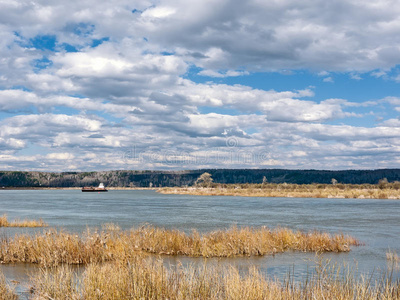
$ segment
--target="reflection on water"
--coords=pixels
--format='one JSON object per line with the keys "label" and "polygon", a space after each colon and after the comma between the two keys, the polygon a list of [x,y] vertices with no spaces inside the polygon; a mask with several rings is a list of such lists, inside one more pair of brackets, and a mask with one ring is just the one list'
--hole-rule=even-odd
{"label": "reflection on water", "polygon": [[[335,263],[357,266],[359,272],[366,274],[375,273],[387,269],[386,253],[389,249],[400,254],[400,200],[348,199],[260,198],[254,197],[167,195],[158,194],[154,191],[110,191],[106,193],[83,193],[79,190],[54,190],[34,191],[24,190],[20,191],[0,190],[0,215],[6,213],[10,221],[16,218],[42,219],[52,227],[62,228],[71,232],[83,232],[87,227],[100,228],[103,223],[115,223],[125,230],[146,223],[167,228],[174,228],[188,232],[194,229],[202,232],[226,228],[234,224],[240,226],[252,226],[287,227],[293,229],[326,231],[333,233],[341,232],[355,236],[366,245],[354,248],[350,253],[328,253],[323,256]],[[272,257],[209,259],[209,263],[225,265],[234,265],[244,270],[253,264],[262,271],[272,276],[285,276],[290,270],[295,277],[299,278],[315,265],[315,254],[307,253],[284,253]],[[25,282],[27,271],[33,270],[31,265],[0,266],[7,278]],[[0,237],[12,237],[18,233],[33,233],[44,229],[1,228]],[[204,264],[204,259],[167,257],[164,261],[172,265],[180,261],[184,264]],[[394,272],[395,278],[400,278],[399,269]]]}
{"label": "reflection on water", "polygon": [[30,277],[33,273],[38,271],[39,267],[37,265],[20,263],[18,264],[1,265],[0,269],[5,276],[10,286],[15,287],[15,291],[19,294],[23,296],[28,296],[30,287],[29,282]]}

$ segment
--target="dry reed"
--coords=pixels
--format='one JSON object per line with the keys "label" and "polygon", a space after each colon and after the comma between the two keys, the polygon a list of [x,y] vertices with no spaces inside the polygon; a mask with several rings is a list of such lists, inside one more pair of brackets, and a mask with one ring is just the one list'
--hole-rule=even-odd
{"label": "dry reed", "polygon": [[56,265],[61,263],[74,264],[84,264],[119,260],[126,261],[144,252],[149,253],[168,255],[178,255],[210,257],[259,256],[289,251],[318,252],[345,252],[350,251],[350,246],[360,245],[356,239],[342,234],[331,235],[327,233],[294,231],[284,228],[269,229],[265,227],[256,229],[252,228],[242,228],[232,227],[226,230],[220,230],[203,234],[193,231],[189,235],[181,231],[145,226],[127,231],[122,231],[109,225],[107,229],[97,232],[92,232],[88,230],[82,235],[71,234],[53,229],[32,236],[27,234],[17,235],[12,239],[4,239],[0,241],[0,263],[25,262],[47,265]]}
{"label": "dry reed", "polygon": [[22,221],[18,220],[14,220],[13,222],[9,222],[6,214],[5,214],[0,217],[0,227],[45,227],[49,226],[41,219],[37,220],[28,220],[26,219]]}
{"label": "dry reed", "polygon": [[18,297],[14,292],[14,291],[7,283],[3,274],[0,271],[0,300],[17,300],[18,298]]}
{"label": "dry reed", "polygon": [[397,251],[393,251],[389,250],[386,254],[387,260],[396,264],[400,263],[400,259],[397,253],[395,252]]}
{"label": "dry reed", "polygon": [[148,259],[137,259],[131,262],[102,264],[89,264],[81,278],[77,278],[73,271],[67,267],[52,269],[44,269],[32,279],[34,286],[34,300],[45,299],[54,299],[89,300],[100,299],[104,300],[119,299],[248,299],[290,299],[294,300],[307,299],[324,299],[361,300],[384,299],[388,300],[400,298],[400,282],[394,282],[388,277],[384,277],[380,280],[372,283],[368,280],[358,279],[350,272],[328,264],[318,265],[315,271],[300,282],[294,282],[289,276],[286,280],[270,279],[255,268],[251,268],[247,274],[241,274],[236,267],[201,267],[197,269],[189,267],[166,268],[161,261],[156,261]]}
{"label": "dry reed", "polygon": [[388,183],[383,186],[378,185],[364,184],[357,185],[353,184],[339,184],[335,185],[329,184],[274,184],[270,183],[268,184],[216,184],[212,187],[185,187],[159,188],[157,191],[164,194],[185,194],[211,196],[233,196],[256,197],[286,197],[309,198],[354,198],[387,199],[400,199],[400,183]]}

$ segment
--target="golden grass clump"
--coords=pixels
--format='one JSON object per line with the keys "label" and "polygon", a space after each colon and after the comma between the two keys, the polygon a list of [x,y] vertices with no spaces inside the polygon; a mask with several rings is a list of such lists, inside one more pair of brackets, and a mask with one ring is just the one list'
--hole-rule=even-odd
{"label": "golden grass clump", "polygon": [[41,219],[37,220],[28,220],[26,219],[22,221],[18,220],[14,220],[13,222],[9,222],[6,214],[5,214],[1,216],[0,217],[0,227],[45,227],[49,226]]}
{"label": "golden grass clump", "polygon": [[0,300],[17,300],[18,298],[13,289],[8,285],[4,276],[0,271]]}
{"label": "golden grass clump", "polygon": [[174,255],[213,257],[250,256],[260,256],[268,254],[273,254],[287,251],[320,252],[345,252],[350,250],[350,246],[360,244],[357,240],[351,237],[343,235],[332,235],[315,231],[307,233],[300,231],[295,231],[285,228],[277,228],[272,230],[266,227],[262,227],[257,229],[248,227],[242,228],[238,228],[234,226],[226,230],[220,230],[200,235],[195,229],[190,236],[180,231],[158,228],[147,226],[131,232],[131,237],[135,242],[135,247],[151,253]]}
{"label": "golden grass clump", "polygon": [[386,254],[386,256],[387,260],[396,264],[400,263],[400,259],[397,253],[395,252],[397,251],[393,251],[389,250]]}
{"label": "golden grass clump", "polygon": [[212,187],[171,187],[159,188],[157,191],[164,194],[185,194],[211,196],[215,195],[222,196],[269,197],[288,197],[311,198],[358,198],[363,199],[367,198],[380,199],[400,199],[400,195],[399,182],[394,183],[388,183],[384,185],[362,184],[308,184],[277,184],[273,183],[261,184],[219,184],[213,183]]}
{"label": "golden grass clump", "polygon": [[290,299],[294,300],[307,299],[340,299],[345,300],[400,299],[400,282],[392,282],[388,277],[384,277],[379,281],[372,283],[368,280],[358,279],[350,272],[325,263],[317,266],[315,271],[307,276],[303,281],[294,282],[290,277],[282,281],[277,279],[270,279],[255,268],[251,268],[246,274],[241,273],[236,267],[208,267],[204,266],[197,269],[190,267],[185,268],[181,266],[166,268],[162,262],[151,259],[137,259],[131,262],[121,263],[89,264],[81,277],[77,278],[72,269],[65,267],[44,270],[32,278],[34,295],[32,299],[82,299],[89,300],[100,299],[104,300],[119,299],[224,299],[232,300],[241,299]]}
{"label": "golden grass clump", "polygon": [[165,255],[178,255],[210,257],[259,256],[289,251],[318,252],[345,252],[350,251],[350,246],[356,246],[360,243],[354,238],[342,234],[332,235],[315,231],[307,233],[300,231],[295,231],[285,228],[269,229],[265,227],[256,229],[247,227],[243,228],[232,227],[226,230],[222,230],[201,234],[195,231],[188,235],[182,231],[157,228],[149,225],[127,231],[122,231],[117,227],[108,225],[112,230],[103,230],[99,232],[92,232],[88,230],[80,236],[53,229],[32,236],[27,234],[17,235],[12,239],[6,238],[0,241],[0,263],[26,262],[47,265],[56,265],[61,263],[72,264],[85,264],[119,260],[126,261],[135,257],[144,252]]}
{"label": "golden grass clump", "polygon": [[81,236],[67,233],[63,231],[58,231],[53,228],[43,233],[39,233],[33,236],[27,234],[17,235],[12,239],[3,239],[0,243],[0,263],[24,262],[41,264],[46,265],[55,265],[63,263],[72,264],[86,264],[92,262],[99,262],[112,260],[112,250],[110,253],[106,246],[105,241],[109,235],[103,233],[101,237],[98,233],[87,232]]}

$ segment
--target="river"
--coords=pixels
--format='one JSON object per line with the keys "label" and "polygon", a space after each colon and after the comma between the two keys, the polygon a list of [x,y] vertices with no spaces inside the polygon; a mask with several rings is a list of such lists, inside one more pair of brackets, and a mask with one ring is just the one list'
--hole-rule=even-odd
{"label": "river", "polygon": [[[193,229],[203,232],[227,228],[233,225],[258,227],[263,226],[274,228],[278,226],[307,231],[314,230],[350,234],[365,244],[354,248],[348,253],[327,253],[323,257],[341,265],[345,264],[356,270],[358,274],[378,274],[389,269],[385,253],[389,250],[400,253],[400,200],[362,199],[273,198],[218,196],[164,195],[151,190],[112,190],[106,193],[83,193],[79,190],[0,190],[0,215],[7,214],[9,220],[17,219],[42,219],[52,227],[62,228],[70,232],[82,233],[87,227],[100,229],[103,223],[115,223],[123,229],[127,229],[147,223],[152,225],[189,232]],[[300,278],[315,265],[315,254],[290,252],[272,256],[245,258],[232,258],[208,260],[208,263],[228,265],[235,265],[243,269],[254,265],[272,276],[283,277],[290,271],[296,278]],[[28,280],[28,273],[33,272],[37,267],[21,264],[0,266],[7,279],[17,280],[23,282]],[[198,259],[179,257],[163,257],[167,264],[174,264],[179,262],[195,265],[204,263],[203,259]],[[0,235],[12,237],[17,233],[32,233],[41,229],[17,228],[0,228]],[[396,268],[393,274],[394,278],[400,278],[400,271]]]}

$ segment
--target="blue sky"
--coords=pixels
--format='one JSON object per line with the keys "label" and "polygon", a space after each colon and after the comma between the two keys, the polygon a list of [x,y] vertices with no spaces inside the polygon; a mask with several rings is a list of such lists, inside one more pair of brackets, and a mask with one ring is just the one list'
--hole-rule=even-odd
{"label": "blue sky", "polygon": [[100,3],[91,0],[69,1],[18,1],[6,0],[0,2],[0,170],[74,171],[132,169],[266,168],[317,169],[353,169],[400,168],[400,4],[395,1],[380,0],[371,2],[351,0],[270,1],[196,0],[190,2],[181,0],[122,0]]}

